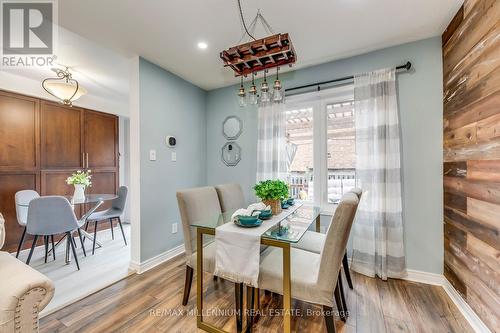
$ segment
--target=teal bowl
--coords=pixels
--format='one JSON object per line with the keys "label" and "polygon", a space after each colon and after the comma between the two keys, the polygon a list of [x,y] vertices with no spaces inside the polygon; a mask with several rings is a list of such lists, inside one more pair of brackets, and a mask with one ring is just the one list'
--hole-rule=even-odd
{"label": "teal bowl", "polygon": [[240,224],[243,225],[254,225],[258,223],[258,216],[245,216],[239,215],[238,218]]}
{"label": "teal bowl", "polygon": [[272,211],[270,210],[262,210],[259,216],[259,218],[264,219],[270,218],[272,215]]}

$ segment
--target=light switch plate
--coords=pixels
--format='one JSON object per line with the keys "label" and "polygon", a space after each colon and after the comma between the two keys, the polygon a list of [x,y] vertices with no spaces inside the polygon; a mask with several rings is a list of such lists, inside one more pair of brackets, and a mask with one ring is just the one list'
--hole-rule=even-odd
{"label": "light switch plate", "polygon": [[177,160],[176,157],[176,152],[172,152],[171,155],[171,161],[175,162]]}
{"label": "light switch plate", "polygon": [[149,155],[149,160],[152,161],[156,161],[156,150],[150,150]]}
{"label": "light switch plate", "polygon": [[173,223],[172,226],[172,233],[174,234],[178,232],[178,223]]}

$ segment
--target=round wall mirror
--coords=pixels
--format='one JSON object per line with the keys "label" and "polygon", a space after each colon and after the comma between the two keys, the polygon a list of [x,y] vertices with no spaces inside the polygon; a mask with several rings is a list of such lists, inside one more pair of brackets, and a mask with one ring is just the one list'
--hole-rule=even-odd
{"label": "round wall mirror", "polygon": [[242,121],[236,116],[229,116],[224,120],[223,125],[223,134],[227,140],[234,140],[238,138],[242,132]]}

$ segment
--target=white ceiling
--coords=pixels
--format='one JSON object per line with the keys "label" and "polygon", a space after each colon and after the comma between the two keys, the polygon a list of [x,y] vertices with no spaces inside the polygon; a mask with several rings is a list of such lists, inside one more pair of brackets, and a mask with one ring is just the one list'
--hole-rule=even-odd
{"label": "white ceiling", "polygon": [[[59,4],[59,24],[89,39],[129,57],[139,55],[207,90],[232,84],[238,81],[229,69],[223,67],[218,55],[221,50],[236,45],[242,34],[236,0],[170,0],[166,1],[152,0],[61,0]],[[295,69],[403,43],[440,35],[464,0],[247,0],[242,0],[244,14],[248,22],[252,20],[258,7],[276,32],[289,32],[294,44],[298,58]],[[207,50],[199,50],[196,45],[200,40],[208,43]],[[257,30],[258,37],[264,37],[263,31]]]}

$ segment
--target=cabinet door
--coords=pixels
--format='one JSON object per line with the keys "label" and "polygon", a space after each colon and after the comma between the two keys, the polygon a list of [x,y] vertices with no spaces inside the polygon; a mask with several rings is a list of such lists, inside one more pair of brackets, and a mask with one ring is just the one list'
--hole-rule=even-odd
{"label": "cabinet door", "polygon": [[85,110],[84,123],[85,152],[88,160],[87,162],[87,167],[91,169],[100,168],[118,168],[118,119],[116,116],[103,113]]}
{"label": "cabinet door", "polygon": [[[96,172],[92,172],[92,187],[89,188],[89,193],[96,194],[115,194],[117,190],[118,184],[118,179],[116,171],[98,171]],[[104,210],[111,207],[110,201],[106,201],[108,202],[104,202],[102,206],[100,206],[98,210]]]}
{"label": "cabinet door", "polygon": [[41,107],[41,157],[43,169],[79,168],[83,168],[83,147],[82,140],[83,128],[82,124],[83,114],[83,110],[75,107],[68,107],[54,103],[48,102],[42,102]]}
{"label": "cabinet door", "polygon": [[39,101],[29,97],[4,92],[0,92],[0,171],[35,170],[39,165]]}
{"label": "cabinet door", "polygon": [[[16,251],[24,228],[18,224],[16,215],[15,194],[17,191],[30,189],[39,191],[39,173],[35,172],[14,172],[8,173],[0,173],[0,210],[5,220],[6,237],[4,246],[2,250],[10,252]],[[31,243],[31,237],[27,237],[24,243],[26,249]]]}

